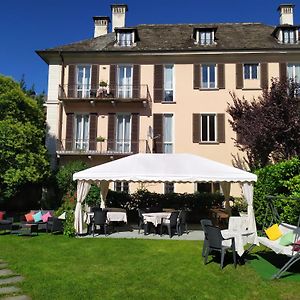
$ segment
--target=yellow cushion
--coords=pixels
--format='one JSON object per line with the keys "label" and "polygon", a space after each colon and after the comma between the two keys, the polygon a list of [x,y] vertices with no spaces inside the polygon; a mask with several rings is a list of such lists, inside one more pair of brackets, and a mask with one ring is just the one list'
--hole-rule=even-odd
{"label": "yellow cushion", "polygon": [[275,224],[273,225],[267,229],[265,229],[266,234],[269,239],[274,241],[275,240],[276,240],[282,236],[283,235],[279,228],[279,225],[277,224]]}

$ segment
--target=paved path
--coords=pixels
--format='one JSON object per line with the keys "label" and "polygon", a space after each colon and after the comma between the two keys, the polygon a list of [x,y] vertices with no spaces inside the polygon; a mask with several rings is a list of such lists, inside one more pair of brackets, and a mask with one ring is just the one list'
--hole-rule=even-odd
{"label": "paved path", "polygon": [[8,268],[8,264],[1,259],[0,260],[0,299],[3,300],[31,300],[31,298],[25,295],[22,295],[22,292],[20,288],[14,285],[24,280],[24,277],[21,276],[16,274],[11,270]]}

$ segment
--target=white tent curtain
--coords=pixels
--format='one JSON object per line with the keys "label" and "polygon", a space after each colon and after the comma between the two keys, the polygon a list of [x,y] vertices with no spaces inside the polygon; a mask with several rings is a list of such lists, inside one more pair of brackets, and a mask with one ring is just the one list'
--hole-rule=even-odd
{"label": "white tent curtain", "polygon": [[225,209],[230,213],[231,213],[231,209],[229,201],[230,195],[231,183],[229,182],[221,182],[221,187],[224,195],[225,203]]}
{"label": "white tent curtain", "polygon": [[100,207],[103,208],[107,207],[106,206],[105,204],[108,191],[109,186],[109,182],[107,181],[101,181],[100,184],[100,193],[101,203]]}
{"label": "white tent curtain", "polygon": [[253,204],[253,185],[252,183],[244,182],[242,186],[243,194],[248,204],[247,215],[248,213],[248,230],[253,232],[255,233],[254,242],[256,244],[258,244],[257,232]]}
{"label": "white tent curtain", "polygon": [[82,210],[82,203],[87,195],[90,189],[91,184],[88,182],[81,180],[79,180],[77,184],[77,200],[74,217],[74,226],[77,233],[82,234],[82,225],[83,221]]}

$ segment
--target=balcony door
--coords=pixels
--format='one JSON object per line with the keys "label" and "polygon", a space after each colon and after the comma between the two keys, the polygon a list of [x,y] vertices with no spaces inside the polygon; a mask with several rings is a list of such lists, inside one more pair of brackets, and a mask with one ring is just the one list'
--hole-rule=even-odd
{"label": "balcony door", "polygon": [[118,98],[132,98],[132,92],[133,70],[132,66],[118,66]]}
{"label": "balcony door", "polygon": [[77,97],[80,98],[89,98],[91,86],[91,66],[87,65],[81,65],[77,66]]}
{"label": "balcony door", "polygon": [[131,150],[131,115],[129,114],[118,114],[116,118],[116,151],[118,152],[125,153],[129,153]]}
{"label": "balcony door", "polygon": [[78,150],[88,150],[89,146],[89,115],[87,114],[79,114],[75,116],[75,149]]}

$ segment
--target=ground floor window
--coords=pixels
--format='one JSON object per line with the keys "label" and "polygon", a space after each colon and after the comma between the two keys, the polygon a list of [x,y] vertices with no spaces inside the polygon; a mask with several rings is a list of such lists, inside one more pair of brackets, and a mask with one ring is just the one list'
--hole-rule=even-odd
{"label": "ground floor window", "polygon": [[128,193],[129,191],[129,183],[124,181],[116,181],[114,185],[114,187],[115,191]]}
{"label": "ground floor window", "polygon": [[174,193],[174,183],[172,182],[166,182],[164,185],[164,193],[166,194],[170,193]]}
{"label": "ground floor window", "polygon": [[197,184],[196,182],[196,190],[197,192],[214,193],[220,192],[220,184],[218,183],[209,182],[207,183],[198,182]]}

